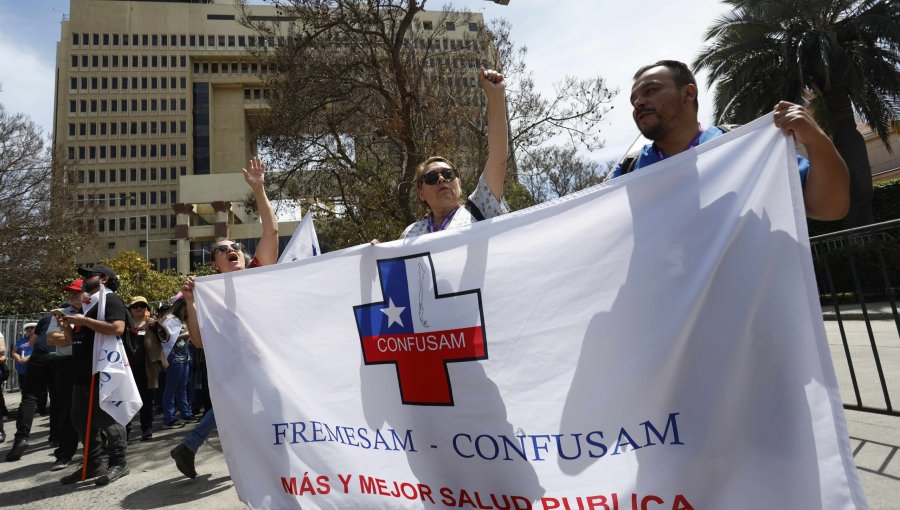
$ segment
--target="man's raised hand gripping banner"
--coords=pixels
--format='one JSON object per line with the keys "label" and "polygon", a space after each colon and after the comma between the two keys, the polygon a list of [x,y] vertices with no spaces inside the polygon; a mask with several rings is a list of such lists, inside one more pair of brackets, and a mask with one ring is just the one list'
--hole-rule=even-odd
{"label": "man's raised hand gripping banner", "polygon": [[635,173],[553,203],[453,231],[336,252],[305,260],[197,279],[196,298],[210,369],[210,383],[226,459],[241,499],[254,508],[697,509],[790,508],[864,508],[817,300],[793,145],[766,117],[723,137]]}

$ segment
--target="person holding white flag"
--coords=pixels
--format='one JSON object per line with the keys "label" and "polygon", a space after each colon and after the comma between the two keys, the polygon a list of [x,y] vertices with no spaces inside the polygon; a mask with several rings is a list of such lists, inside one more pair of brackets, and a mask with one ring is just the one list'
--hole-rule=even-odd
{"label": "person holding white flag", "polygon": [[[227,273],[260,266],[275,264],[278,259],[278,232],[277,221],[265,190],[265,166],[255,157],[249,161],[249,169],[242,169],[245,180],[255,196],[257,208],[262,224],[263,231],[259,241],[255,255],[248,263],[241,244],[225,239],[218,241],[213,248],[213,267],[220,273]],[[185,437],[181,443],[170,451],[170,455],[175,461],[177,469],[188,478],[196,478],[195,461],[195,453],[216,426],[214,411],[209,409],[192,431]],[[203,348],[203,344],[193,296],[194,282],[193,276],[189,276],[182,288],[181,294],[184,300],[187,317],[186,324],[192,344],[198,348]]]}
{"label": "person holding white flag", "polygon": [[[91,304],[86,306],[84,313],[65,316],[58,319],[67,338],[71,340],[75,367],[72,402],[72,420],[81,440],[85,444],[86,466],[62,478],[60,483],[69,484],[95,477],[97,485],[105,485],[129,473],[126,461],[127,434],[124,426],[139,409],[141,402],[122,343],[121,337],[125,332],[128,311],[123,301],[114,292],[118,287],[118,278],[112,269],[101,264],[87,269],[81,268],[77,271],[84,277],[83,286],[85,293],[91,296]],[[101,438],[101,431],[107,439],[105,449]]]}

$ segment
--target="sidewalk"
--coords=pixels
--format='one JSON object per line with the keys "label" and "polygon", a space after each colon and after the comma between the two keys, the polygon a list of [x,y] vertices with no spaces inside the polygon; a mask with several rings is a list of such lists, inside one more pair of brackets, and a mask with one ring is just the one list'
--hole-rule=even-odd
{"label": "sidewalk", "polygon": [[[53,450],[47,443],[49,418],[35,416],[30,441],[31,446],[20,460],[15,462],[4,462],[6,454],[12,445],[16,423],[8,421],[3,425],[8,438],[0,447],[0,508],[109,509],[113,508],[136,509],[234,510],[247,508],[239,500],[230,478],[216,432],[197,452],[196,463],[198,475],[194,480],[185,477],[176,469],[168,451],[177,444],[193,425],[179,429],[155,431],[152,440],[141,443],[139,426],[131,431],[127,454],[130,474],[106,486],[97,486],[90,482],[64,486],[59,483],[60,478],[79,467],[74,463],[64,470],[56,472],[48,471],[54,461]],[[18,409],[20,393],[4,393],[9,410]],[[75,459],[82,458],[80,448]],[[158,416],[156,426],[161,426]]]}
{"label": "sidewalk", "polygon": [[852,411],[846,411],[851,446],[857,466],[859,477],[871,510],[896,510],[900,504],[897,499],[900,494],[900,439],[900,417],[896,417]]}
{"label": "sidewalk", "polygon": [[[866,303],[866,310],[870,320],[894,320],[891,304],[886,302],[880,302]],[[841,304],[839,307],[842,320],[864,320],[864,316],[862,312],[862,307],[858,304]],[[828,321],[833,321],[837,320],[837,315],[833,306],[829,305],[822,305],[823,320]]]}

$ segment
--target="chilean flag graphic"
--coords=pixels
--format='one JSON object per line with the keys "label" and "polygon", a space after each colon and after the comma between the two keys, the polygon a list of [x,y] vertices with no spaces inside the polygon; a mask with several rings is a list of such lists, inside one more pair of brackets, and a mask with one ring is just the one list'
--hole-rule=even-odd
{"label": "chilean flag graphic", "polygon": [[407,405],[453,406],[453,394],[447,363],[472,361],[488,358],[480,289],[438,295],[436,277],[430,254],[424,253],[400,258],[381,260],[377,262],[383,297],[382,302],[354,306],[365,365],[392,364],[396,365],[401,401]]}

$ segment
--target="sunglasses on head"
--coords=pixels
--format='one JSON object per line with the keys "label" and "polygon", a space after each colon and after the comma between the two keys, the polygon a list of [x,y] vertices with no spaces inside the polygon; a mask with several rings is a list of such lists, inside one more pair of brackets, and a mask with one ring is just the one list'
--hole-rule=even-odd
{"label": "sunglasses on head", "polygon": [[449,168],[442,168],[439,172],[435,170],[430,171],[422,176],[422,182],[429,185],[433,185],[437,183],[439,179],[439,177],[443,177],[445,181],[451,181],[456,178],[456,174],[454,170]]}
{"label": "sunglasses on head", "polygon": [[240,253],[243,249],[243,245],[240,243],[231,243],[229,244],[219,245],[214,247],[214,251],[221,254],[226,254],[230,249]]}

